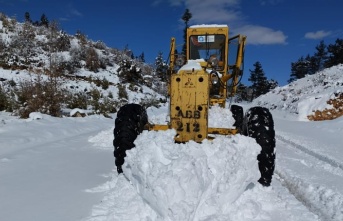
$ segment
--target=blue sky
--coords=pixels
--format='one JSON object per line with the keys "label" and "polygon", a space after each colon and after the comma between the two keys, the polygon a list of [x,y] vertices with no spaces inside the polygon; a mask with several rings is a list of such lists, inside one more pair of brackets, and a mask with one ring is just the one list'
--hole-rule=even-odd
{"label": "blue sky", "polygon": [[25,12],[29,12],[33,21],[39,20],[43,13],[48,17],[49,21],[55,20],[59,22],[61,28],[69,34],[75,34],[78,29],[94,41],[102,40],[107,46],[122,49],[127,45],[137,56],[143,52],[147,62],[154,63],[154,59],[160,50],[166,59],[169,51],[169,43],[172,36],[176,37],[177,42],[182,43],[182,31],[185,23],[180,19],[187,7],[193,16],[189,24],[226,24],[230,27],[231,35],[239,34],[246,34],[248,43],[245,55],[245,69],[243,83],[250,85],[248,78],[255,62],[259,60],[267,77],[278,81],[280,85],[286,85],[290,75],[291,62],[297,61],[301,56],[312,55],[315,51],[315,47],[322,39],[326,45],[334,43],[337,38],[343,39],[343,0],[193,0],[124,0],[120,1],[112,0],[61,0],[57,1],[39,0],[0,0],[0,11],[10,17],[15,17],[19,22],[23,22]]}

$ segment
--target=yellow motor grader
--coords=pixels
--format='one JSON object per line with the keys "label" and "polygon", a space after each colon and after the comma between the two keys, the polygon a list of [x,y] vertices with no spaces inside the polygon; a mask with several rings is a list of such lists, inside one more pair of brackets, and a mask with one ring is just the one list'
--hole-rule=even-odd
{"label": "yellow motor grader", "polygon": [[205,139],[214,139],[210,134],[233,135],[238,133],[255,138],[257,143],[261,146],[261,153],[257,156],[261,177],[258,181],[265,186],[270,185],[275,165],[275,136],[273,119],[268,109],[261,107],[251,107],[244,115],[242,107],[237,105],[229,105],[236,123],[230,128],[210,128],[208,121],[208,113],[212,105],[218,105],[225,108],[228,97],[234,96],[239,82],[243,74],[243,65],[246,36],[240,35],[229,37],[229,27],[225,25],[194,25],[187,28],[186,45],[186,54],[177,54],[175,37],[171,39],[169,56],[170,60],[167,72],[169,79],[169,88],[168,92],[170,101],[169,122],[165,125],[150,124],[145,110],[140,104],[126,104],[118,110],[114,131],[114,155],[118,173],[122,173],[122,166],[126,155],[125,151],[134,147],[134,141],[142,130],[163,130],[172,129],[176,130],[175,142],[181,143],[191,141],[201,142]]}

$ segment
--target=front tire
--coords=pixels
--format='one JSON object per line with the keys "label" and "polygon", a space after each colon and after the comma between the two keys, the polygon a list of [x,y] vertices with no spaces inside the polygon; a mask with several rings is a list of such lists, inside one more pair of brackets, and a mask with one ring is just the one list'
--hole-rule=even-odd
{"label": "front tire", "polygon": [[244,135],[254,138],[261,147],[261,153],[257,156],[259,169],[261,174],[261,178],[257,181],[264,186],[270,186],[275,167],[275,137],[274,122],[272,116],[270,112],[267,108],[261,107],[253,107],[248,110],[244,118],[243,125],[243,131]]}
{"label": "front tire", "polygon": [[148,120],[147,114],[145,109],[141,105],[135,104],[127,104],[122,106],[118,112],[117,117],[115,121],[115,127],[113,132],[114,136],[113,144],[114,146],[114,150],[115,164],[117,168],[117,173],[122,173],[122,166],[124,163],[124,159],[126,156],[126,151],[134,147],[134,141],[137,137],[143,130],[145,124],[147,124]]}
{"label": "front tire", "polygon": [[243,113],[243,108],[241,106],[237,105],[233,105],[235,104],[231,105],[230,109],[233,117],[235,121],[236,122],[232,125],[235,126],[239,133],[241,133],[242,129],[243,119],[244,114]]}

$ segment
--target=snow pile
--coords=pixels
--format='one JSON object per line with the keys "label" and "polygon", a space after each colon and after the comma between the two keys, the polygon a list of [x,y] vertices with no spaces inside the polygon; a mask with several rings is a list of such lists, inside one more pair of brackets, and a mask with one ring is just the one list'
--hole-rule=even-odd
{"label": "snow pile", "polygon": [[[235,121],[229,108],[224,108],[226,109],[221,108],[219,105],[215,105],[215,106],[210,107],[210,109],[208,117],[209,120],[208,121],[209,127],[218,127],[225,128],[232,127]],[[229,106],[227,105],[226,105],[227,107]]]}
{"label": "snow pile", "polygon": [[[200,59],[196,60],[189,60],[188,59],[187,64],[183,65],[179,70],[179,71],[186,70],[193,70],[191,69],[198,70],[202,70],[202,68],[200,64],[199,65],[199,61]],[[202,58],[201,60],[203,60]]]}
{"label": "snow pile", "polygon": [[167,131],[145,131],[139,136],[135,142],[137,147],[127,152],[126,162],[123,167],[124,174],[130,181],[144,201],[146,201],[163,220],[191,220],[195,217],[202,220],[208,217],[215,217],[216,214],[226,214],[230,212],[230,206],[244,191],[250,183],[255,183],[259,177],[259,174],[256,157],[260,148],[253,139],[248,138],[241,136],[235,136],[230,138],[221,136],[211,141],[205,140],[201,145],[192,141],[184,144],[175,144],[174,140],[175,132],[173,129]]}
{"label": "snow pile", "polygon": [[307,117],[317,110],[321,111],[325,109],[331,109],[333,105],[327,104],[328,100],[335,98],[337,94],[342,93],[343,85],[343,64],[341,64],[324,70],[317,73],[295,81],[285,86],[276,88],[270,92],[254,100],[254,104],[258,105],[265,106],[271,109],[287,110],[298,115],[298,119],[304,121],[308,121]]}
{"label": "snow pile", "polygon": [[[232,126],[233,125],[235,121],[229,108],[224,109],[219,106],[220,105],[216,105],[211,107],[210,108],[208,119],[209,128],[210,127],[227,128]],[[155,107],[151,107],[147,109],[148,119],[150,123],[166,125],[169,121],[169,104],[165,104],[158,108]]]}
{"label": "snow pile", "polygon": [[37,112],[33,112],[29,114],[29,120],[38,120],[43,119],[43,117],[41,113]]}
{"label": "snow pile", "polygon": [[[190,220],[195,219],[204,220],[208,217],[222,216],[231,212],[231,206],[247,188],[250,185],[254,186],[260,175],[258,170],[256,157],[261,149],[253,139],[239,135],[231,137],[219,136],[212,141],[204,140],[201,144],[191,141],[184,144],[174,144],[175,129],[166,131],[143,131],[135,141],[136,148],[129,150],[123,166],[124,176],[130,181],[140,198],[152,208],[152,216],[159,220]],[[223,109],[218,106],[214,106],[209,110],[210,127],[227,127],[234,122],[231,112],[227,109]],[[148,108],[149,121],[153,123],[164,124],[168,121],[168,104],[158,109],[154,107]],[[99,134],[99,137],[91,137],[93,142],[101,141],[103,135]],[[99,142],[96,146],[102,146]],[[116,185],[113,189],[119,189]]]}

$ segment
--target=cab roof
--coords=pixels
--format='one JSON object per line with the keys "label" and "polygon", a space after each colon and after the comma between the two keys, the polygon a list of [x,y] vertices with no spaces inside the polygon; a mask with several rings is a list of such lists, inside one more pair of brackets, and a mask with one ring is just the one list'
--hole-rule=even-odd
{"label": "cab roof", "polygon": [[193,25],[188,28],[205,28],[212,27],[210,28],[217,27],[228,27],[227,25],[223,24],[204,24],[200,25]]}

